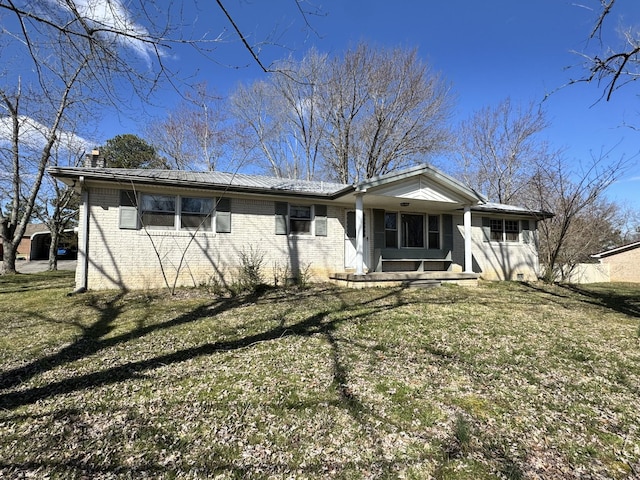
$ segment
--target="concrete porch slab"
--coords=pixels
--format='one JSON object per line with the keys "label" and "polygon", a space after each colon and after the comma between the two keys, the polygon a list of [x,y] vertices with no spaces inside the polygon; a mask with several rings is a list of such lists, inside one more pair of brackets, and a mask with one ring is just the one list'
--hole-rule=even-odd
{"label": "concrete porch slab", "polygon": [[332,274],[329,278],[336,284],[350,288],[387,287],[408,286],[422,286],[430,284],[452,283],[464,286],[477,286],[480,275],[473,273],[465,273],[441,271],[431,271],[429,272],[371,272],[364,275],[357,275],[353,273],[340,272]]}

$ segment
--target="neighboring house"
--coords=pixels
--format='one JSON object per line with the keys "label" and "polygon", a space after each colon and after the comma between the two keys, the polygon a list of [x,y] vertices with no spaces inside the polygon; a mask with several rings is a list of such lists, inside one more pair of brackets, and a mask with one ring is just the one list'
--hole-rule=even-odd
{"label": "neighboring house", "polygon": [[[38,223],[40,224],[27,224],[24,234],[17,248],[17,259],[26,260],[46,260],[49,256],[49,250],[51,243],[51,232],[46,224]],[[64,250],[73,253],[65,253],[64,258],[70,258],[74,256],[76,248],[76,237],[73,229],[66,229],[60,241],[60,247],[64,247]]]}
{"label": "neighboring house", "polygon": [[[47,225],[39,223],[41,224],[27,224],[22,239],[21,239],[17,249],[17,258],[28,260],[36,260],[42,258],[48,258],[48,250],[50,242],[50,233]],[[48,238],[49,243],[46,242]]]}
{"label": "neighboring house", "polygon": [[640,241],[629,244],[612,249],[593,255],[591,257],[598,259],[601,264],[608,268],[608,276],[610,282],[640,282]]}
{"label": "neighboring house", "polygon": [[372,178],[354,185],[282,179],[242,174],[156,170],[52,167],[49,173],[81,192],[76,284],[78,289],[127,288],[156,288],[168,284],[189,285],[233,281],[243,253],[258,252],[268,281],[285,272],[292,278],[303,273],[318,281],[369,282],[407,278],[429,278],[462,282],[479,278],[493,279],[535,280],[538,275],[537,222],[550,214],[487,202],[480,194],[431,166],[424,165]]}

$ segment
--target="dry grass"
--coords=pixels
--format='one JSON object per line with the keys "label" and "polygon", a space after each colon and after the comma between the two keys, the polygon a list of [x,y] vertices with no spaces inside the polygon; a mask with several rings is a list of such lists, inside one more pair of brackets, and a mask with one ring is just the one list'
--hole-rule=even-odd
{"label": "dry grass", "polygon": [[440,478],[634,478],[640,476],[640,285],[613,285],[572,288],[511,283],[483,284],[477,288],[343,290],[321,285],[305,291],[272,290],[259,295],[217,298],[202,290],[183,291],[173,298],[164,292],[92,293],[69,297],[71,277],[63,275],[0,277],[0,475],[9,478]]}

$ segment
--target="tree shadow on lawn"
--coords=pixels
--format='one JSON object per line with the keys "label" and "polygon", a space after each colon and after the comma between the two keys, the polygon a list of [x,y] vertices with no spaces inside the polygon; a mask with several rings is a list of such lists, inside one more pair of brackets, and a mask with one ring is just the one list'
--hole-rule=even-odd
{"label": "tree shadow on lawn", "polygon": [[[350,305],[343,299],[336,308],[320,311],[288,327],[283,319],[278,326],[267,331],[234,340],[208,343],[143,360],[131,362],[99,371],[76,376],[37,387],[0,394],[0,408],[9,410],[58,395],[120,382],[137,377],[146,371],[208,355],[245,348],[258,343],[275,340],[290,336],[310,336],[316,334],[324,335],[333,351],[333,377],[341,398],[354,412],[360,408],[347,385],[349,374],[341,361],[339,342],[333,333],[338,325],[345,321],[361,320],[374,313],[393,308],[397,305],[389,301],[373,307],[376,302],[396,295],[400,289],[387,291],[368,301]],[[0,390],[10,390],[37,375],[95,354],[103,350],[132,340],[141,338],[150,333],[218,315],[226,311],[259,301],[261,295],[240,296],[205,304],[163,323],[140,327],[121,335],[109,338],[103,338],[115,328],[115,321],[121,315],[124,305],[119,302],[126,293],[120,293],[102,305],[90,301],[90,306],[99,311],[99,319],[88,328],[76,323],[84,331],[76,341],[53,354],[38,359],[26,365],[3,372],[0,376]],[[355,311],[368,305],[369,309],[359,313]],[[339,318],[329,319],[333,314],[341,314]],[[296,299],[287,299],[295,304]],[[347,313],[354,309],[353,316]]]}
{"label": "tree shadow on lawn", "polygon": [[[10,391],[0,394],[0,408],[9,410],[78,391],[101,387],[137,378],[154,369],[210,355],[247,348],[260,343],[279,340],[293,336],[306,337],[321,335],[330,347],[330,367],[336,395],[335,405],[343,407],[355,421],[362,426],[375,453],[374,465],[366,465],[380,472],[390,474],[397,470],[399,459],[385,458],[384,442],[371,422],[389,423],[389,419],[378,416],[372,406],[365,404],[353,388],[346,346],[358,345],[356,339],[341,336],[340,325],[346,323],[367,321],[372,317],[412,303],[399,295],[403,288],[382,290],[365,301],[353,301],[353,293],[343,297],[340,290],[315,290],[311,293],[302,292],[293,296],[279,295],[264,295],[240,296],[207,303],[162,323],[148,326],[140,325],[132,331],[110,338],[103,338],[115,328],[115,322],[122,314],[126,303],[121,302],[124,293],[115,295],[106,302],[89,301],[89,305],[100,313],[98,320],[89,327],[84,327],[81,337],[75,342],[56,353],[3,373],[0,377],[0,388],[8,390],[36,375],[95,354],[107,348],[143,337],[154,332],[216,316],[242,306],[259,303],[268,309],[270,304],[287,301],[291,305],[276,319],[276,326],[265,331],[231,340],[211,342],[128,363],[18,391]],[[79,456],[59,463],[33,459],[25,463],[1,462],[0,467],[12,471],[16,469],[37,470],[42,469],[69,470],[97,475],[110,473],[155,474],[165,470],[153,461],[140,466],[117,464],[99,467],[88,465]],[[305,295],[330,296],[335,303],[323,302],[322,310],[313,313],[292,324],[288,324],[288,317],[299,312],[300,299]],[[213,472],[243,475],[252,473],[244,467],[223,462],[206,466]],[[302,469],[311,476],[323,472],[332,461],[328,458],[326,463],[311,463]],[[60,415],[74,414],[72,410],[60,410]],[[408,460],[408,464],[421,462],[421,458]],[[287,465],[274,465],[275,471],[287,467]],[[305,405],[292,405],[291,408],[303,408]],[[336,465],[336,472],[346,466]]]}
{"label": "tree shadow on lawn", "polygon": [[575,284],[562,284],[562,288],[589,298],[589,303],[599,306],[602,306],[629,316],[640,317],[640,299],[635,295],[628,295],[614,291],[612,288],[605,291],[599,291],[592,289],[584,288]]}
{"label": "tree shadow on lawn", "polygon": [[[399,305],[408,305],[402,298],[393,299],[402,289],[385,290],[368,300],[355,302],[341,296],[338,290],[323,291],[321,295],[331,295],[332,300],[338,300],[338,304],[323,303],[324,309],[309,315],[296,323],[287,325],[287,317],[298,308],[299,298],[260,298],[260,296],[238,297],[206,304],[161,324],[137,328],[125,334],[110,338],[102,338],[115,328],[114,322],[122,313],[124,305],[120,302],[124,293],[115,296],[101,306],[96,303],[91,304],[92,308],[100,309],[100,317],[91,327],[85,327],[82,336],[74,343],[62,349],[58,353],[36,360],[28,365],[7,371],[0,376],[0,388],[7,390],[38,374],[92,355],[120,343],[139,338],[156,331],[218,315],[226,311],[257,302],[264,303],[267,309],[270,302],[290,301],[291,307],[281,314],[275,327],[262,332],[236,339],[203,344],[142,360],[129,362],[125,364],[52,382],[45,385],[0,394],[0,408],[9,410],[78,391],[96,388],[138,378],[151,370],[201,357],[247,348],[260,343],[279,340],[293,336],[308,337],[316,335],[322,335],[330,347],[332,382],[337,395],[336,402],[348,411],[351,417],[369,432],[369,439],[376,450],[378,468],[384,468],[383,443],[369,424],[368,418],[377,417],[370,407],[365,405],[350,386],[350,374],[341,343],[352,344],[354,339],[340,337],[338,329],[341,323],[367,321],[370,316],[394,309]],[[70,468],[77,472],[88,466],[72,463],[62,465],[50,465],[51,468]],[[37,462],[32,465],[2,464],[0,468],[12,469],[25,467],[42,468]],[[238,466],[228,466],[232,471]]]}
{"label": "tree shadow on lawn", "polygon": [[559,293],[552,290],[548,287],[543,287],[527,282],[521,284],[534,291],[544,295],[553,302],[560,306],[567,309],[571,308],[571,304],[564,300],[570,300],[573,294],[577,294],[581,296],[581,301],[593,305],[600,307],[604,307],[623,314],[635,317],[640,317],[640,300],[636,295],[617,293],[611,290],[603,291],[599,291],[581,287],[575,284],[554,284],[553,286],[563,292],[564,294]]}

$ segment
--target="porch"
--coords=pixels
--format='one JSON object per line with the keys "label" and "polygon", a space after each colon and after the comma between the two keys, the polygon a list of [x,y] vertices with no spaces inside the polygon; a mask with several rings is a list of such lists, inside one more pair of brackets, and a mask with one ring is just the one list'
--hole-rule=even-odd
{"label": "porch", "polygon": [[344,272],[333,273],[329,278],[338,285],[350,288],[389,287],[418,287],[423,288],[440,285],[444,283],[450,283],[465,286],[477,286],[480,274],[474,273],[443,271],[438,271],[420,272],[412,271],[410,272],[370,272],[363,275],[358,275],[354,273]]}

